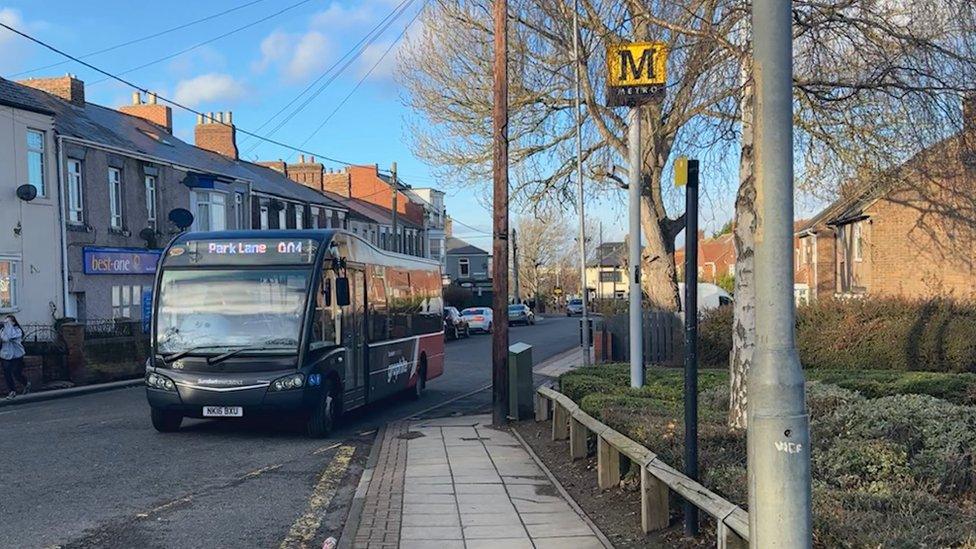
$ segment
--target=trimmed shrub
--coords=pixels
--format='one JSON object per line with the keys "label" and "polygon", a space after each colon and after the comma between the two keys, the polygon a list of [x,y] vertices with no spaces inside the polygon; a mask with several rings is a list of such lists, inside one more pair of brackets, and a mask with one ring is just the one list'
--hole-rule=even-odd
{"label": "trimmed shrub", "polygon": [[[976,372],[976,306],[947,300],[915,301],[892,298],[873,298],[861,300],[824,300],[797,309],[797,344],[802,364],[807,368],[851,370],[883,370],[949,372]],[[700,357],[703,366],[726,366],[731,346],[732,311],[728,306],[703,315],[700,325]]]}

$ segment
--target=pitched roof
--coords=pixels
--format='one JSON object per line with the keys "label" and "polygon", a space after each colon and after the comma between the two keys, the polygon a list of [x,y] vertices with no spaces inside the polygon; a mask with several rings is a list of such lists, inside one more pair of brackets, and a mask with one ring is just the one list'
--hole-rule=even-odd
{"label": "pitched roof", "polygon": [[445,245],[446,255],[489,255],[488,252],[459,238],[453,237],[447,237],[445,240]]}
{"label": "pitched roof", "polygon": [[32,95],[22,91],[23,86],[18,85],[11,81],[0,78],[0,104],[17,108],[45,114],[53,114],[53,112],[42,103],[36,101]]}
{"label": "pitched roof", "polygon": [[243,160],[236,160],[193,146],[166,132],[163,128],[144,119],[88,102],[82,107],[42,91],[0,78],[0,101],[21,102],[46,111],[54,116],[54,127],[59,134],[89,141],[113,148],[136,153],[180,166],[192,171],[250,181],[255,191],[291,199],[342,209],[340,204],[321,193],[291,180],[275,170]]}
{"label": "pitched roof", "polygon": [[833,225],[855,220],[863,215],[866,208],[889,193],[901,180],[899,176],[904,172],[923,167],[927,160],[940,154],[948,156],[947,152],[961,145],[963,140],[960,133],[933,144],[920,151],[906,161],[883,172],[878,176],[854,181],[850,190],[822,210],[802,226],[795,231],[798,233],[814,229],[819,225],[824,224]]}
{"label": "pitched roof", "polygon": [[587,262],[587,266],[592,267],[600,266],[605,267],[618,267],[626,264],[627,248],[625,242],[605,242],[597,246],[596,253],[596,257]]}

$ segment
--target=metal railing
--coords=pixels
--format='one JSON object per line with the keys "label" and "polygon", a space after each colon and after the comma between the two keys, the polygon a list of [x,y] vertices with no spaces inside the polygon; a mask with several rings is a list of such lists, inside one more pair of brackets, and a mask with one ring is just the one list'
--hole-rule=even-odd
{"label": "metal railing", "polygon": [[669,498],[672,491],[715,519],[719,549],[744,549],[748,547],[749,524],[748,514],[738,506],[726,500],[662,461],[653,452],[587,414],[567,396],[546,386],[536,389],[536,421],[545,421],[552,417],[552,440],[569,440],[569,448],[572,459],[586,458],[588,438],[591,434],[597,438],[597,466],[598,484],[601,489],[608,489],[621,481],[620,455],[625,457],[640,468],[641,518],[641,530],[646,533],[669,527]]}

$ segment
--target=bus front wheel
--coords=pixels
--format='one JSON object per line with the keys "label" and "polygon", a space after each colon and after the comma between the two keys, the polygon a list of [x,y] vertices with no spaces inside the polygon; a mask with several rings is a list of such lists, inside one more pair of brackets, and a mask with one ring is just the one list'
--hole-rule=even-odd
{"label": "bus front wheel", "polygon": [[320,401],[316,406],[307,420],[306,429],[308,436],[315,438],[321,438],[327,436],[334,428],[337,414],[338,402],[335,396],[335,386],[332,380],[327,380],[323,385],[322,397]]}
{"label": "bus front wheel", "polygon": [[151,420],[154,428],[159,432],[174,432],[179,430],[183,419],[182,415],[155,408],[151,408]]}

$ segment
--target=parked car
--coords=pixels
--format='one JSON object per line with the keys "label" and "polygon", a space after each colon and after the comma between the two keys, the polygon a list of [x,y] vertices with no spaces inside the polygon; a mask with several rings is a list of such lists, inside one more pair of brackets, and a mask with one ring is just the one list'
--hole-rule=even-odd
{"label": "parked car", "polygon": [[468,323],[470,331],[478,331],[486,333],[491,333],[493,328],[493,312],[491,308],[477,307],[473,307],[464,309],[461,314]]}
{"label": "parked car", "polygon": [[[711,283],[698,283],[697,292],[697,304],[699,313],[733,303],[733,298],[730,294],[720,287]],[[679,291],[681,310],[685,310],[685,285],[682,283],[678,283]]]}
{"label": "parked car", "polygon": [[514,304],[508,306],[508,318],[509,324],[513,324],[520,323],[526,325],[535,324],[535,316],[532,310],[525,304]]}
{"label": "parked car", "polygon": [[446,339],[458,339],[470,336],[470,329],[467,321],[455,307],[444,307],[444,331]]}
{"label": "parked car", "polygon": [[566,312],[567,316],[582,315],[583,311],[583,303],[581,298],[573,298],[569,300],[568,299]]}

